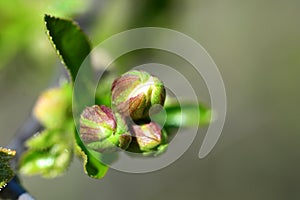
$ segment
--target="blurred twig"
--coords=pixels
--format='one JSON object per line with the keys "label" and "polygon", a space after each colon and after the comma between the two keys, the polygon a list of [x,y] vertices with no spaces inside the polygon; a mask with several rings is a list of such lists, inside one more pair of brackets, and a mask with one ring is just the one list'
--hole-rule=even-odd
{"label": "blurred twig", "polygon": [[7,147],[10,149],[16,150],[17,154],[16,155],[12,161],[11,166],[15,169],[17,168],[17,164],[20,157],[25,150],[26,149],[25,145],[25,141],[33,135],[38,132],[42,130],[43,127],[42,126],[35,118],[35,117],[31,115],[19,129],[16,134],[15,136]]}

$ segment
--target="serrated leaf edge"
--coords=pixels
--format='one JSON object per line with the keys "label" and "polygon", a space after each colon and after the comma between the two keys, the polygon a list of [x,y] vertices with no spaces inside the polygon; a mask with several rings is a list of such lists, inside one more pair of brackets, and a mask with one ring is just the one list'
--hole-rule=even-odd
{"label": "serrated leaf edge", "polygon": [[80,27],[78,23],[77,22],[70,19],[65,18],[61,18],[46,14],[44,16],[44,20],[46,32],[46,34],[56,52],[56,53],[59,57],[61,62],[65,67],[72,82],[73,78],[75,78],[76,77],[72,77],[71,73],[60,52],[56,47],[55,43],[54,42],[50,33],[50,30],[48,30],[47,25],[46,17],[47,19],[48,17],[57,20],[64,20],[72,23],[76,28],[79,31],[83,34],[86,40],[89,44],[90,45],[91,43],[89,39],[84,32]]}
{"label": "serrated leaf edge", "polygon": [[[16,152],[17,151],[6,148],[0,147],[0,152],[4,152],[5,153],[9,156],[10,156],[12,157],[7,160],[8,161],[13,158],[16,154]],[[5,187],[9,181],[13,178],[13,174],[12,176],[9,180],[8,179],[6,183],[1,186],[0,184],[0,192],[1,190],[1,189]]]}

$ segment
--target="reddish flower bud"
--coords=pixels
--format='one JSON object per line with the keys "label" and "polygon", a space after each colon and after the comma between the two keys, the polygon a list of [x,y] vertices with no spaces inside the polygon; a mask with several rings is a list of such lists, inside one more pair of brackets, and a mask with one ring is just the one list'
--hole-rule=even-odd
{"label": "reddish flower bud", "polygon": [[94,106],[86,108],[81,115],[80,124],[80,134],[81,138],[86,144],[97,141],[100,141],[110,136],[115,132],[116,128],[116,119],[112,111],[108,108],[104,106],[102,106],[94,105]]}
{"label": "reddish flower bud", "polygon": [[160,127],[157,123],[153,122],[149,122],[151,123],[140,125],[133,125],[132,127],[137,140],[137,142],[139,146],[141,151],[148,151],[156,147],[161,144],[162,140],[162,132]]}
{"label": "reddish flower bud", "polygon": [[149,118],[149,111],[152,106],[156,104],[163,105],[165,100],[165,89],[163,83],[156,77],[152,76],[148,73],[144,71],[133,70],[128,72],[124,74],[119,78],[114,81],[112,87],[112,101],[113,105],[119,113],[125,116],[129,116],[135,121]]}
{"label": "reddish flower bud", "polygon": [[119,115],[114,115],[111,109],[105,106],[100,106],[94,105],[96,106],[88,107],[86,108],[81,115],[80,126],[80,136],[85,145],[89,148],[102,153],[109,152],[114,152],[118,150],[118,147],[125,149],[127,148],[131,141],[131,135],[127,131],[127,127],[122,120]]}

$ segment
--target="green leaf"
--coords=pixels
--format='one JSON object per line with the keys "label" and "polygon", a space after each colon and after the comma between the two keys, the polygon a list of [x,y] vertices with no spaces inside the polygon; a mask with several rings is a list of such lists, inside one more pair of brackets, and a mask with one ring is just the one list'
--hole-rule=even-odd
{"label": "green leaf", "polygon": [[100,179],[104,177],[107,172],[109,167],[101,162],[100,161],[100,160],[96,157],[100,155],[99,153],[95,153],[91,151],[88,150],[82,142],[78,134],[75,131],[75,136],[77,145],[76,148],[77,152],[82,159],[83,159],[84,165],[84,170],[87,175],[93,178]]}
{"label": "green leaf", "polygon": [[22,160],[20,171],[21,173],[29,175],[41,174],[44,177],[49,178],[53,178],[58,176],[65,172],[66,170],[69,166],[72,159],[72,149],[69,149],[71,148],[60,143],[53,146],[51,149],[43,151],[30,151],[26,153],[25,154]]}
{"label": "green leaf", "polygon": [[15,151],[0,147],[0,192],[2,187],[3,187],[13,178],[14,174],[14,173],[10,166],[9,161],[14,157],[16,153]]}
{"label": "green leaf", "polygon": [[63,138],[60,132],[56,130],[51,130],[47,129],[42,132],[33,136],[33,137],[26,141],[26,145],[29,149],[34,150],[46,150],[50,148],[56,144],[58,142],[62,142],[58,140],[60,140]]}
{"label": "green leaf", "polygon": [[46,129],[41,133],[36,135],[27,141],[26,144],[29,149],[22,156],[20,163],[20,172],[27,175],[33,175],[40,174],[44,177],[48,178],[52,178],[60,175],[67,170],[72,160],[73,156],[73,128],[72,123],[68,123],[71,125],[66,124],[64,130],[50,130]]}
{"label": "green leaf", "polygon": [[69,74],[72,80],[74,81],[81,65],[86,57],[87,57],[91,50],[90,44],[86,36],[75,22],[69,20],[57,18],[49,15],[45,15],[44,19],[46,24],[47,33],[53,45],[61,59],[69,71]]}
{"label": "green leaf", "polygon": [[197,126],[206,125],[210,123],[211,119],[211,110],[205,106],[201,104],[193,103],[186,103],[181,105],[177,104],[166,105],[165,107],[166,117],[162,112],[158,114],[154,115],[152,119],[156,121],[161,124],[164,124],[165,127],[193,127]]}

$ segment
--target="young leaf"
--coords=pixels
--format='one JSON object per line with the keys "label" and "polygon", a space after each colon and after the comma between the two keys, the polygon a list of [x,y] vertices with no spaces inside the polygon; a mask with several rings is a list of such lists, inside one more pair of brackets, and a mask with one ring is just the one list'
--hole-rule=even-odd
{"label": "young leaf", "polygon": [[60,175],[67,170],[72,160],[73,156],[73,126],[69,126],[66,123],[65,130],[52,130],[46,129],[41,133],[30,139],[25,143],[29,149],[22,156],[20,163],[20,172],[24,174],[31,175],[40,174],[44,177],[48,178],[52,178]]}
{"label": "young leaf", "polygon": [[86,36],[75,22],[69,20],[57,18],[46,14],[44,18],[45,22],[48,36],[61,59],[64,64],[68,70],[72,80],[74,81],[80,67],[84,60],[90,52],[91,50],[90,44]]}
{"label": "young leaf", "polygon": [[49,149],[57,143],[61,142],[60,140],[65,138],[61,135],[64,134],[57,130],[51,130],[47,129],[42,132],[37,134],[36,134],[28,140],[26,141],[26,145],[30,150],[34,150],[41,151]]}
{"label": "young leaf", "polygon": [[26,152],[23,156],[23,157],[20,170],[23,174],[31,175],[40,174],[44,177],[49,178],[53,178],[58,176],[65,172],[68,167],[69,166],[72,159],[72,149],[68,146],[63,145],[65,144],[59,143],[55,145],[50,149],[45,151],[34,151],[36,150]]}
{"label": "young leaf", "polygon": [[0,147],[0,192],[2,187],[3,187],[13,178],[14,174],[13,170],[10,168],[9,161],[11,159],[15,156],[16,152],[11,150]]}

